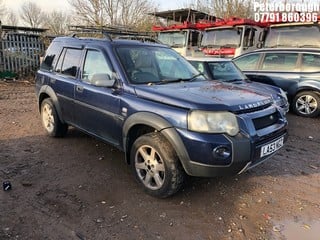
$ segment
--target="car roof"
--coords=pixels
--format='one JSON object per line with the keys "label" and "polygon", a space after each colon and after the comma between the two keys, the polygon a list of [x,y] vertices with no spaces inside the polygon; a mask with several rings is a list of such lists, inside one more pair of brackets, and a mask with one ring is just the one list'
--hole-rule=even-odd
{"label": "car roof", "polygon": [[209,57],[189,57],[189,56],[185,58],[190,61],[206,62],[228,62],[232,60],[233,59],[225,58]]}
{"label": "car roof", "polygon": [[255,50],[254,52],[272,51],[289,51],[302,52],[306,51],[311,52],[315,52],[320,53],[320,49],[318,48],[302,48],[286,47],[277,48],[279,47],[275,48],[264,48]]}
{"label": "car roof", "polygon": [[282,47],[280,48],[265,48],[259,49],[249,52],[243,54],[237,57],[235,58],[237,58],[244,55],[255,53],[273,52],[298,52],[296,53],[305,52],[316,53],[320,53],[320,49],[318,48],[292,48],[294,47],[288,48],[290,47],[286,48]]}
{"label": "car roof", "polygon": [[82,43],[88,44],[92,43],[97,44],[104,44],[108,43],[114,45],[131,45],[140,46],[138,45],[145,46],[159,46],[169,48],[167,45],[156,43],[145,41],[136,40],[128,39],[113,39],[111,40],[107,38],[103,38],[83,37],[57,37],[52,41],[55,42],[59,42],[67,44],[84,44]]}

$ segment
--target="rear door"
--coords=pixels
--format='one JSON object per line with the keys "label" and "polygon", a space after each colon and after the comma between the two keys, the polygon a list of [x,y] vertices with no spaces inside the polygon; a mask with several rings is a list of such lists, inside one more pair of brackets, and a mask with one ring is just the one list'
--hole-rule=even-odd
{"label": "rear door", "polygon": [[69,123],[73,123],[74,119],[73,120],[74,98],[74,91],[78,69],[82,53],[82,50],[79,48],[64,48],[52,73],[50,76],[49,84],[53,89],[57,96],[60,106],[63,118],[63,120]]}
{"label": "rear door", "polygon": [[260,82],[280,87],[285,91],[290,91],[291,88],[296,88],[300,80],[300,76],[299,71],[300,71],[298,63],[298,53],[290,52],[267,52],[263,57],[262,61],[260,63],[255,76],[254,81]]}
{"label": "rear door", "polygon": [[301,57],[301,80],[299,86],[299,87],[306,86],[310,87],[319,92],[320,92],[320,54],[310,53],[303,53]]}
{"label": "rear door", "polygon": [[77,81],[75,89],[75,104],[76,106],[74,116],[75,114],[76,123],[78,127],[115,145],[119,145],[121,138],[121,129],[123,118],[120,114],[120,96],[118,91],[111,87],[106,87],[98,86],[95,82],[95,78],[100,75],[106,76],[111,82],[114,75],[114,70],[106,53],[99,49],[88,49],[85,50],[84,60],[82,66],[80,79]]}

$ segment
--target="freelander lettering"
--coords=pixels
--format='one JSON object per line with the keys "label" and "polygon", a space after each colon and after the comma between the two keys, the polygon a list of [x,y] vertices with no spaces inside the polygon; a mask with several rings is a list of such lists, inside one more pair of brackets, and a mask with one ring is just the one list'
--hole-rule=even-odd
{"label": "freelander lettering", "polygon": [[244,110],[254,108],[259,107],[270,103],[270,100],[264,100],[266,101],[261,101],[249,104],[239,105],[239,109],[242,110]]}

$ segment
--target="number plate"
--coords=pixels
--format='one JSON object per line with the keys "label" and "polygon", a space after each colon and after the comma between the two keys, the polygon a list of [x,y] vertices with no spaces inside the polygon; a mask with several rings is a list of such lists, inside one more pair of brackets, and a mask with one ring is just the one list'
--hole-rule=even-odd
{"label": "number plate", "polygon": [[261,147],[261,150],[260,157],[264,157],[271,154],[275,152],[283,146],[284,141],[284,137],[282,137],[278,139],[273,142],[272,142]]}

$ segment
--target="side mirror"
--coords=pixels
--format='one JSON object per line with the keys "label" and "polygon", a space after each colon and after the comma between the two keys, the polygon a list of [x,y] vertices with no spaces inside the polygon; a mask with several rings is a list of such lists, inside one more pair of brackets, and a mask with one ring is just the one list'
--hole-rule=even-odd
{"label": "side mirror", "polygon": [[99,87],[113,87],[115,82],[115,78],[111,79],[110,75],[105,73],[97,73],[93,75],[91,81],[92,84]]}

